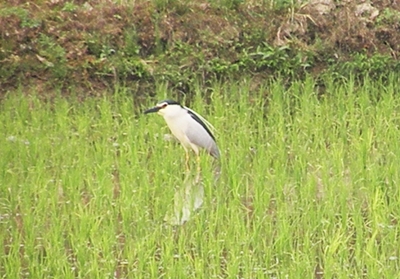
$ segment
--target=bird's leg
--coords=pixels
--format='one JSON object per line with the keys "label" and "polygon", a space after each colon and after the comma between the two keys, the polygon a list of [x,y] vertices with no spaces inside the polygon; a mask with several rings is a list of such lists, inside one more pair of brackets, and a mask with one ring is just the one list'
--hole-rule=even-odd
{"label": "bird's leg", "polygon": [[185,156],[185,160],[186,172],[189,172],[190,171],[189,158],[190,160],[189,155],[188,149],[187,151],[185,148],[185,154],[186,152]]}
{"label": "bird's leg", "polygon": [[201,170],[200,154],[196,154],[197,166],[197,173],[200,174]]}
{"label": "bird's leg", "polygon": [[196,156],[197,166],[197,170],[196,181],[195,179],[196,183],[198,183],[200,182],[201,169],[200,160],[200,154],[197,153]]}

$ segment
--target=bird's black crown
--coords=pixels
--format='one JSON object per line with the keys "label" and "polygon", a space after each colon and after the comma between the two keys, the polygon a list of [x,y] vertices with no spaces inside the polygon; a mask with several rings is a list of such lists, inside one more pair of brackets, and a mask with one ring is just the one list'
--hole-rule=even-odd
{"label": "bird's black crown", "polygon": [[180,105],[180,106],[182,105],[178,102],[174,100],[168,99],[166,100],[165,100],[158,102],[158,104],[165,103],[167,103],[169,105]]}

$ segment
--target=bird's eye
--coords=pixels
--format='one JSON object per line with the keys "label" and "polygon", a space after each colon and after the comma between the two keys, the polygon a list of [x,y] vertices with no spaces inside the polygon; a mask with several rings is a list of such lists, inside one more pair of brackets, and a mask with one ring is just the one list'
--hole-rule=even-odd
{"label": "bird's eye", "polygon": [[165,108],[167,105],[167,103],[163,103],[165,104],[162,104],[161,108]]}

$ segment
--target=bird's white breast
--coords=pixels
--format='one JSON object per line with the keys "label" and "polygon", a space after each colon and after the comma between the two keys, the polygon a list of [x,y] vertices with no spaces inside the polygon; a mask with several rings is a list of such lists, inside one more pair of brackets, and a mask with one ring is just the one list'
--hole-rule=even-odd
{"label": "bird's white breast", "polygon": [[189,128],[187,127],[191,122],[192,120],[190,115],[187,112],[187,111],[180,107],[176,106],[170,106],[172,107],[167,107],[163,114],[162,114],[165,120],[173,135],[186,147],[190,147],[190,145],[186,136],[186,135],[185,131]]}

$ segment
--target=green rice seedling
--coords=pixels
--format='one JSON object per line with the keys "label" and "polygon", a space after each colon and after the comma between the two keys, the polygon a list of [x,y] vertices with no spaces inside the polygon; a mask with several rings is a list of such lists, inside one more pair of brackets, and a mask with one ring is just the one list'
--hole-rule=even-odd
{"label": "green rice seedling", "polygon": [[[166,214],[174,211],[175,196],[184,186],[185,150],[176,142],[163,139],[170,131],[161,117],[144,117],[141,112],[155,101],[135,103],[122,88],[114,95],[80,101],[58,97],[49,102],[18,91],[10,93],[0,102],[0,244],[0,275],[4,278],[307,278],[397,278],[399,274],[399,246],[397,222],[400,215],[398,182],[399,178],[399,116],[398,78],[391,76],[386,84],[368,80],[361,84],[350,79],[342,83],[325,82],[327,88],[321,89],[312,77],[288,85],[279,80],[260,85],[256,91],[248,80],[212,85],[205,94],[199,85],[192,99],[186,100],[191,108],[203,115],[217,128],[216,138],[221,151],[221,175],[215,181],[213,160],[205,154],[201,156],[203,195],[203,203],[183,225],[173,226],[164,221]],[[157,89],[157,99],[169,96],[164,86]]]}

